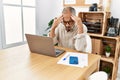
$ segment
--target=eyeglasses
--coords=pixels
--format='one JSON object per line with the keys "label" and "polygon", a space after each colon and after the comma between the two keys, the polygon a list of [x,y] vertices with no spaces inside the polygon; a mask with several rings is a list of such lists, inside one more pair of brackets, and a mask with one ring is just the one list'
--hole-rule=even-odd
{"label": "eyeglasses", "polygon": [[67,24],[72,25],[74,25],[74,21],[72,20],[68,21],[64,21],[63,19],[63,23],[66,27]]}

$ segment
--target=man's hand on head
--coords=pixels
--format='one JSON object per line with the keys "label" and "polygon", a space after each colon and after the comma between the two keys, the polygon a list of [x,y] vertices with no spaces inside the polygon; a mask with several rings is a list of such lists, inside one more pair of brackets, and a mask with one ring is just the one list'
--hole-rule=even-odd
{"label": "man's hand on head", "polygon": [[75,22],[78,28],[78,34],[83,33],[83,26],[81,18],[80,18],[76,16],[72,15],[71,17]]}
{"label": "man's hand on head", "polygon": [[81,18],[80,18],[76,16],[72,15],[71,17],[75,22],[76,23],[80,23],[81,22]]}
{"label": "man's hand on head", "polygon": [[61,16],[57,18],[58,17],[55,18],[52,26],[52,29],[55,29],[63,20],[63,15],[61,15]]}

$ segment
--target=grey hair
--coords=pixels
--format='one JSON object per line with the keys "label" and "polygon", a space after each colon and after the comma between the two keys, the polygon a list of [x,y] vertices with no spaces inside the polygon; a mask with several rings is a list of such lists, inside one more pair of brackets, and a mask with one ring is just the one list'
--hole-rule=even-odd
{"label": "grey hair", "polygon": [[74,15],[76,15],[76,10],[72,7],[65,7],[62,12],[66,10],[67,9],[71,10],[69,11]]}

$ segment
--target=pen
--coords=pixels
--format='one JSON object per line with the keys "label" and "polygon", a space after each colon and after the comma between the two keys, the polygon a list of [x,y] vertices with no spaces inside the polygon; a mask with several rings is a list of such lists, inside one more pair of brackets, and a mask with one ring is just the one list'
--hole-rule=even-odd
{"label": "pen", "polygon": [[66,60],[70,55],[69,53],[63,60]]}

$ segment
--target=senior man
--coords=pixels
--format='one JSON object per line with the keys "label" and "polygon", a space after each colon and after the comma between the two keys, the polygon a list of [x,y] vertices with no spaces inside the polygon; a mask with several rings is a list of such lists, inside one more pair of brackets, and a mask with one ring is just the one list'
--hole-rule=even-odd
{"label": "senior man", "polygon": [[75,49],[76,50],[85,52],[85,50],[87,43],[86,45],[86,40],[85,35],[87,34],[87,30],[86,26],[82,24],[82,22],[80,18],[76,16],[76,12],[74,8],[72,7],[65,7],[62,12],[62,15],[59,17],[54,19],[53,26],[52,24],[51,30],[49,34],[50,37],[53,38],[55,44],[58,43],[58,47],[59,46],[67,48]]}

